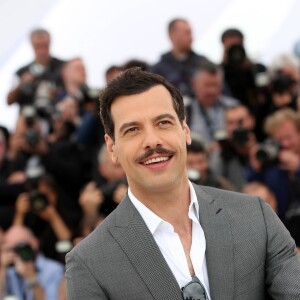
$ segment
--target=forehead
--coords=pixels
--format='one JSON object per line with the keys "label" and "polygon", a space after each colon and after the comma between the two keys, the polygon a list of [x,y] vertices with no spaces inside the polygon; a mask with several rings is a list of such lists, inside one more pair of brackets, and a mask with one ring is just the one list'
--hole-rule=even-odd
{"label": "forehead", "polygon": [[138,94],[122,96],[116,98],[113,102],[111,106],[111,112],[116,128],[118,124],[125,122],[131,122],[140,120],[146,118],[150,118],[154,117],[163,113],[168,113],[176,116],[175,110],[173,106],[172,98],[170,92],[162,85],[157,85],[144,92]]}
{"label": "forehead", "polygon": [[206,72],[208,71],[204,71],[197,74],[195,78],[195,83],[202,84],[202,83],[205,84],[211,82],[219,82],[221,80],[221,76],[220,72],[212,73]]}
{"label": "forehead", "polygon": [[286,136],[290,136],[292,134],[299,133],[296,126],[292,120],[285,120],[279,127],[279,125],[274,128],[274,132],[273,130],[275,136],[282,135]]}
{"label": "forehead", "polygon": [[181,20],[180,20],[176,22],[174,28],[174,30],[188,30],[186,29],[190,30],[191,29],[189,23],[185,21]]}
{"label": "forehead", "polygon": [[241,120],[239,119],[244,118],[248,116],[250,116],[249,115],[246,109],[242,107],[238,107],[240,108],[231,109],[227,110],[225,114],[227,120],[233,121],[236,120]]}
{"label": "forehead", "polygon": [[35,34],[37,35],[33,35],[31,38],[32,45],[33,44],[48,43],[49,43],[50,38],[49,37],[47,34]]}

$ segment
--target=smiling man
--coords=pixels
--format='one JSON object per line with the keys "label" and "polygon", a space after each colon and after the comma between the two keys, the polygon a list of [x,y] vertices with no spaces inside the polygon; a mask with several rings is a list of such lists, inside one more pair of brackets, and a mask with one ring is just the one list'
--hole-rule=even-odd
{"label": "smiling man", "polygon": [[100,114],[106,133],[105,138],[108,152],[114,162],[119,162],[125,170],[129,186],[128,193],[120,204],[95,231],[73,249],[67,256],[66,272],[67,284],[67,299],[110,299],[114,300],[183,299],[263,299],[267,293],[275,299],[300,299],[300,268],[294,242],[285,228],[268,205],[261,198],[195,185],[189,182],[186,167],[186,147],[191,141],[189,128],[186,123],[182,98],[178,90],[160,76],[133,68],[111,81],[102,93],[100,99]]}

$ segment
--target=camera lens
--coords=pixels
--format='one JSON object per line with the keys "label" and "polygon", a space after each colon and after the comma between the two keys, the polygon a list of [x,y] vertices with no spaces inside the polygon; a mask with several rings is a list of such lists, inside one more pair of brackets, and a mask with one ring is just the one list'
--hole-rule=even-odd
{"label": "camera lens", "polygon": [[20,256],[23,261],[33,261],[35,257],[35,253],[31,246],[28,243],[24,242],[25,243],[20,243],[15,246],[13,250],[14,250],[15,254],[16,253]]}
{"label": "camera lens", "polygon": [[29,195],[29,200],[31,207],[32,210],[36,212],[39,212],[46,208],[48,204],[48,199],[46,195],[37,191],[33,190],[35,191],[31,191]]}

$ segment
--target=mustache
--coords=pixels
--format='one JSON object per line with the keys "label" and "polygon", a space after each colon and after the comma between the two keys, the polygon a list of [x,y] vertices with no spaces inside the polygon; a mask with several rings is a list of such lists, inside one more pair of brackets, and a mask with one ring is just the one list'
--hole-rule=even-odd
{"label": "mustache", "polygon": [[163,154],[174,155],[176,152],[172,150],[166,149],[162,147],[157,147],[153,149],[152,148],[147,150],[147,151],[136,159],[136,163],[137,161],[138,163],[143,160],[144,160],[149,157],[155,154]]}

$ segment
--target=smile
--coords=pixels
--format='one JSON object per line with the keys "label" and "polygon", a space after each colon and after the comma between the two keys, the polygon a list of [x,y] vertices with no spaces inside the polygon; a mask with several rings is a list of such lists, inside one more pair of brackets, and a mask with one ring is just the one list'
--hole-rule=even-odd
{"label": "smile", "polygon": [[144,162],[143,164],[146,165],[153,164],[151,163],[156,163],[169,160],[171,158],[169,157],[155,157],[157,158],[153,158]]}

